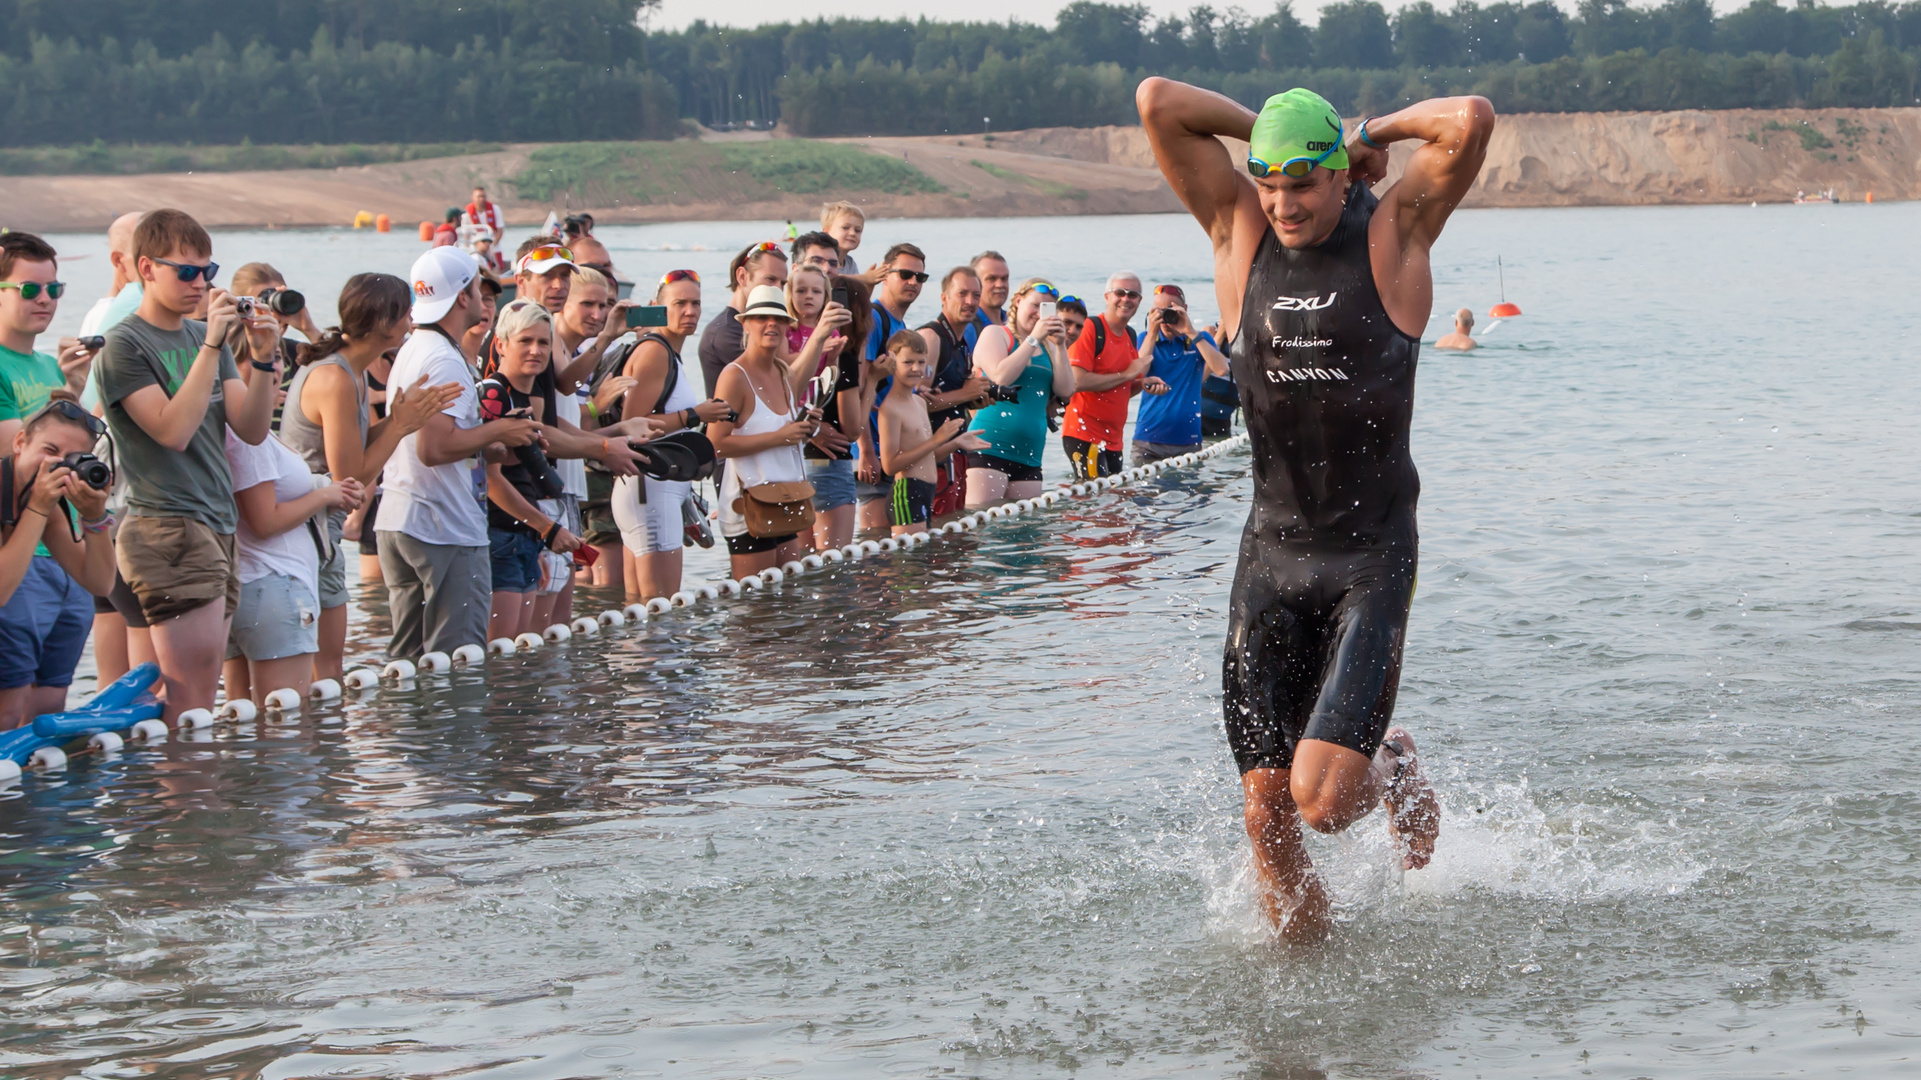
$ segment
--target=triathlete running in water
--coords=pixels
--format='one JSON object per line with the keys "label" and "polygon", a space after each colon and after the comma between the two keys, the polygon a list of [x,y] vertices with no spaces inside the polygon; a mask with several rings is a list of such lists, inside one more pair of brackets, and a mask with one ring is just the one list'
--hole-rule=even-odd
{"label": "triathlete running in water", "polygon": [[[1416,359],[1433,300],[1429,249],[1480,170],[1495,114],[1479,96],[1432,100],[1346,128],[1337,111],[1316,94],[1299,88],[1270,98],[1258,115],[1220,94],[1153,77],[1136,92],[1139,110],[1163,174],[1213,240],[1218,300],[1253,453],[1254,499],[1234,584],[1224,668],[1226,730],[1243,780],[1246,822],[1269,915],[1289,938],[1313,939],[1327,932],[1329,901],[1303,843],[1302,823],[1322,833],[1344,830],[1386,799],[1389,825],[1409,870],[1427,865],[1439,830],[1438,803],[1415,762],[1414,741],[1391,721],[1417,561],[1415,507],[1420,484],[1408,449]],[[1377,199],[1368,188],[1385,177],[1388,144],[1417,141],[1401,178]],[[1222,137],[1249,142],[1246,162],[1234,161]]]}

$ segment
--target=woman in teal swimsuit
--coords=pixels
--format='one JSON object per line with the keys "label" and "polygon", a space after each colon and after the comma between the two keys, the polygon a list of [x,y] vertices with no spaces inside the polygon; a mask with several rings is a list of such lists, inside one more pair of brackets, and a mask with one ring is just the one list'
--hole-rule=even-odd
{"label": "woman in teal swimsuit", "polygon": [[1061,293],[1044,279],[1029,279],[1009,298],[1009,325],[983,327],[973,352],[974,367],[999,387],[1013,388],[1019,397],[1013,402],[996,401],[976,414],[969,429],[990,443],[988,449],[968,453],[967,509],[976,509],[1007,500],[1033,498],[1042,492],[1041,460],[1048,433],[1047,416],[1050,396],[1066,399],[1074,393],[1074,374],[1067,360],[1063,325],[1054,310]]}

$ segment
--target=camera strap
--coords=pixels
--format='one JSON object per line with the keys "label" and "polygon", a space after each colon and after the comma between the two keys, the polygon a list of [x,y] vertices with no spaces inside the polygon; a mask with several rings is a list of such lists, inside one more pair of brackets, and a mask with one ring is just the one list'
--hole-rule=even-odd
{"label": "camera strap", "polygon": [[[24,500],[18,497],[0,498],[0,527],[11,528],[17,524],[21,507],[24,505]],[[10,493],[14,490],[14,458],[9,455],[0,459],[0,490]]]}

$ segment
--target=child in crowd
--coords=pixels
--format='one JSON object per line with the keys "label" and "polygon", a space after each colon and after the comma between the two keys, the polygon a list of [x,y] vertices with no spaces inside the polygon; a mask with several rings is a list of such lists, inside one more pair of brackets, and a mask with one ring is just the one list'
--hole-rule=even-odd
{"label": "child in crowd", "polygon": [[864,228],[865,220],[863,211],[853,204],[844,201],[826,203],[821,210],[820,229],[834,238],[842,258],[840,272],[849,275],[858,275],[860,270],[851,253],[860,246]]}
{"label": "child in crowd", "polygon": [[952,418],[933,431],[924,397],[931,380],[931,367],[926,342],[916,330],[899,330],[887,341],[886,349],[895,362],[896,376],[895,389],[879,407],[879,454],[882,467],[893,484],[890,514],[893,535],[927,531],[936,490],[936,460],[959,450],[985,450],[989,444],[977,434],[964,431],[966,418]]}
{"label": "child in crowd", "polygon": [[[99,387],[127,486],[128,521],[121,523],[115,547],[119,568],[149,624],[166,691],[166,721],[189,709],[213,707],[233,613],[241,595],[235,555],[236,508],[225,444],[228,429],[250,446],[267,438],[280,383],[279,327],[264,309],[242,315],[232,294],[211,285],[219,266],[211,261],[212,241],[203,227],[183,211],[164,209],[148,212],[135,228],[134,251],[143,292],[139,309],[109,331],[95,365]],[[231,347],[245,336],[253,346],[245,381]],[[188,317],[206,303],[205,323]]]}

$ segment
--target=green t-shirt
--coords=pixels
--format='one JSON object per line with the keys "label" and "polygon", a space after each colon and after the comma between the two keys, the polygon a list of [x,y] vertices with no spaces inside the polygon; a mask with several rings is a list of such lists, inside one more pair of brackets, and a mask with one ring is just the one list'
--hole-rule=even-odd
{"label": "green t-shirt", "polygon": [[46,405],[52,390],[65,386],[67,381],[55,357],[42,352],[20,353],[0,344],[0,420],[24,420]]}
{"label": "green t-shirt", "polygon": [[131,419],[122,402],[130,394],[148,385],[158,385],[170,396],[177,392],[205,339],[205,323],[187,320],[179,331],[163,331],[134,313],[108,331],[95,365],[109,426],[116,443],[120,469],[126,479],[129,516],[192,518],[222,535],[236,532],[237,518],[230,468],[224,451],[226,419],[223,390],[225,381],[240,378],[231,350],[221,348],[217,376],[207,411],[183,453],[160,445]]}

